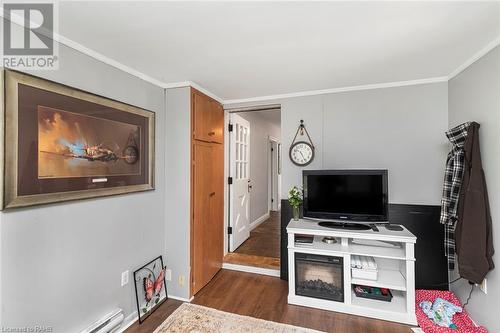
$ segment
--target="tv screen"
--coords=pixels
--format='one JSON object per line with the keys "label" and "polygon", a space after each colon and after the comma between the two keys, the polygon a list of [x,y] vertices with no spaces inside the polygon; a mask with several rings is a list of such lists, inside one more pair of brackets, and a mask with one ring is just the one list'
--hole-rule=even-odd
{"label": "tv screen", "polygon": [[387,204],[388,200],[387,179],[387,170],[324,170],[312,171],[308,170],[303,172],[304,202],[304,217],[323,219],[358,221],[362,222],[383,221],[387,221]]}

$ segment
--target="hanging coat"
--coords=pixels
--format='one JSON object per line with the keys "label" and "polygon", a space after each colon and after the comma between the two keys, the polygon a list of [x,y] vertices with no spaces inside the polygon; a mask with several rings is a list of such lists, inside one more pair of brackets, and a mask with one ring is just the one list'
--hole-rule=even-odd
{"label": "hanging coat", "polygon": [[458,218],[458,205],[465,164],[465,155],[464,148],[471,122],[467,122],[453,128],[446,132],[446,135],[452,145],[452,148],[447,157],[441,204],[441,211],[440,222],[445,225],[444,244],[445,254],[447,258],[449,270],[454,270],[455,266],[455,257],[456,253],[455,244],[455,229]]}
{"label": "hanging coat", "polygon": [[479,124],[474,122],[469,126],[467,137],[464,148],[465,154],[465,164],[462,185],[460,191],[458,207],[458,220],[456,225],[455,234],[456,251],[458,258],[458,268],[460,276],[472,282],[480,284],[490,270],[494,268],[492,257],[494,253],[492,234],[492,224],[486,184],[484,172],[482,166],[479,141]]}

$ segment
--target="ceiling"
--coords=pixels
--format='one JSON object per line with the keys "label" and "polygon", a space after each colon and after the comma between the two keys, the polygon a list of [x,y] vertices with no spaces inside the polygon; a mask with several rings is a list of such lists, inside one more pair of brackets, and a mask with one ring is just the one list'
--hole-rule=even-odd
{"label": "ceiling", "polygon": [[60,2],[59,29],[60,34],[126,66],[165,83],[193,81],[223,99],[229,100],[306,91],[442,77],[446,77],[478,52],[500,36],[500,2],[255,2],[115,2]]}

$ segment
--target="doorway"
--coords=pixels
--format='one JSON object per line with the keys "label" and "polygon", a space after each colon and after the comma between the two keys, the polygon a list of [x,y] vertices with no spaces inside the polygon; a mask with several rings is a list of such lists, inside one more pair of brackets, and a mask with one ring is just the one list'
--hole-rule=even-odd
{"label": "doorway", "polygon": [[280,216],[281,174],[281,109],[279,105],[267,107],[236,109],[227,110],[229,115],[228,166],[229,170],[228,201],[228,221],[227,254],[224,259],[225,265],[252,267],[277,271],[280,263]]}

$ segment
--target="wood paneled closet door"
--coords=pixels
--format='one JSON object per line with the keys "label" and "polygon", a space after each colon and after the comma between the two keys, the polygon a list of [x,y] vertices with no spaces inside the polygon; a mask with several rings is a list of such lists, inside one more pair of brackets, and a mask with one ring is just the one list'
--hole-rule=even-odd
{"label": "wood paneled closet door", "polygon": [[212,101],[211,106],[211,115],[210,119],[211,129],[209,133],[210,139],[211,137],[211,142],[218,143],[222,144],[224,135],[224,111],[222,105],[216,101]]}
{"label": "wood paneled closet door", "polygon": [[212,154],[212,149],[210,143],[200,142],[194,142],[192,153],[193,158],[192,173],[192,202],[193,208],[191,233],[192,263],[191,267],[192,273],[192,294],[198,292],[211,278],[207,269],[207,263],[210,257],[210,229],[212,192],[211,175],[212,170],[211,166]]}
{"label": "wood paneled closet door", "polygon": [[207,142],[211,142],[212,138],[215,134],[212,128],[211,110],[213,106],[209,97],[201,93],[196,90],[192,89],[191,97],[192,99],[192,135],[193,139]]}
{"label": "wood paneled closet door", "polygon": [[192,89],[191,99],[192,113],[192,146],[191,155],[192,159],[191,182],[191,210],[191,295],[195,294],[200,290],[215,276],[222,266],[224,234],[223,226],[224,188],[224,112],[221,104],[196,90]]}
{"label": "wood paneled closet door", "polygon": [[212,158],[213,158],[211,171],[212,175],[212,186],[213,190],[210,202],[210,219],[211,223],[210,230],[213,234],[209,237],[213,243],[210,247],[211,251],[210,260],[210,266],[209,270],[212,277],[222,268],[224,235],[223,224],[223,220],[224,216],[223,212],[224,202],[224,148],[222,144],[212,144]]}

